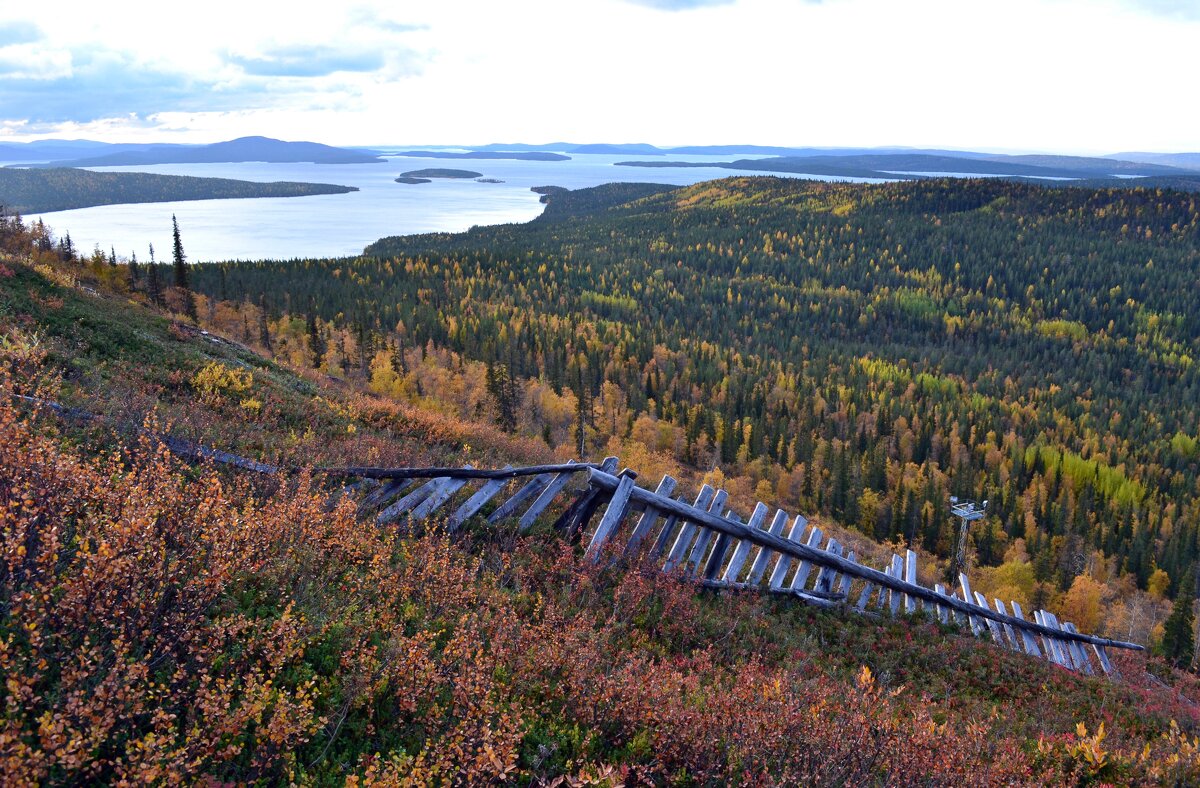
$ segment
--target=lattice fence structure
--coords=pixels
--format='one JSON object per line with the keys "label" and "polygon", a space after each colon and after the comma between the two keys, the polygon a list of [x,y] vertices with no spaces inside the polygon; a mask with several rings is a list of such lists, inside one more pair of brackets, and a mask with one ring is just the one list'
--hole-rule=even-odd
{"label": "lattice fence structure", "polygon": [[[801,515],[792,515],[759,502],[745,521],[729,508],[727,492],[704,485],[694,497],[678,494],[676,480],[666,475],[652,491],[637,485],[638,474],[628,469],[617,473],[618,458],[609,456],[601,464],[581,462],[490,471],[470,468],[406,469],[361,468],[317,469],[378,480],[378,485],[361,499],[364,510],[379,510],[376,520],[382,526],[403,520],[415,524],[439,512],[452,533],[517,481],[516,489],[486,516],[489,524],[517,517],[520,531],[527,531],[578,478],[587,480],[555,522],[556,529],[586,542],[585,559],[596,563],[606,556],[659,566],[663,572],[678,572],[712,589],[739,589],[786,595],[817,605],[874,614],[925,614],[945,623],[957,622],[979,637],[1084,674],[1115,673],[1106,648],[1144,649],[1141,645],[1084,634],[1047,611],[1037,611],[1028,620],[1019,603],[987,598],[972,590],[966,574],[959,575],[959,589],[947,590],[941,583],[929,588],[918,583],[916,554],[895,555],[884,569],[871,568]],[[482,482],[472,491],[467,485]]]}

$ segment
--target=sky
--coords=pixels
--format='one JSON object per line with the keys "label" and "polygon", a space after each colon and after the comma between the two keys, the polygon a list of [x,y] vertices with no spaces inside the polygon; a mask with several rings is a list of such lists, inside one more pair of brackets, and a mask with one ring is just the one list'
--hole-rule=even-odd
{"label": "sky", "polygon": [[470,145],[494,142],[647,142],[664,146],[744,143],[798,146],[905,146],[1076,153],[1200,151],[1200,101],[1196,101],[1200,0],[520,0],[380,0],[312,5],[246,0],[208,0],[204,3],[41,1],[0,7],[0,143],[47,138],[82,138],[118,142],[213,142],[251,134],[343,145]]}

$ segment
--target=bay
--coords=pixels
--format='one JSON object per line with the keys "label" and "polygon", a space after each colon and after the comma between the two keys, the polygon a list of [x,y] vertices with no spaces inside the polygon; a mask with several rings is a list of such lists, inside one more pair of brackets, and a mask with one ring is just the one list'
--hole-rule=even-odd
{"label": "bay", "polygon": [[[459,232],[474,226],[529,221],[541,213],[540,195],[529,191],[534,186],[556,186],[575,189],[622,181],[683,185],[737,175],[764,176],[761,172],[738,171],[718,167],[645,169],[635,171],[613,165],[629,155],[572,154],[570,161],[451,160],[413,157],[388,157],[385,163],[351,164],[270,163],[211,163],[92,168],[101,171],[132,171],[248,180],[317,182],[359,187],[359,191],[340,195],[110,205],[33,215],[28,220],[42,219],[57,237],[69,233],[76,249],[85,256],[97,247],[125,259],[134,253],[144,262],[152,243],[160,261],[171,256],[171,215],[177,216],[187,257],[192,262],[353,256],[380,237],[431,232]],[[402,172],[430,167],[468,169],[503,183],[484,183],[469,179],[438,179],[426,184],[408,185],[393,182]],[[684,156],[678,160],[721,162],[728,156]],[[807,179],[868,181],[873,179],[824,178],[787,174]]]}

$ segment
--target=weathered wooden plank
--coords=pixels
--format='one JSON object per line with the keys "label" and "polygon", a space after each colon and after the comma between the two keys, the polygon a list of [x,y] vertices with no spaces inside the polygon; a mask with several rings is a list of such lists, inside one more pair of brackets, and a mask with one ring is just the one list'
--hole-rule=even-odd
{"label": "weathered wooden plank", "polygon": [[[1070,663],[1066,657],[1065,650],[1058,638],[1053,635],[1047,634],[1043,634],[1044,645],[1051,656],[1052,661],[1065,667],[1071,667]],[[1036,622],[1047,629],[1058,629],[1051,626],[1050,615],[1047,611],[1040,610],[1035,613]]]}
{"label": "weathered wooden plank", "polygon": [[[687,560],[685,569],[688,576],[693,576],[698,572],[709,545],[717,534],[726,532],[713,530],[703,526],[699,526],[699,531]],[[724,511],[724,505],[729,495],[724,490],[718,492],[710,506],[710,511],[720,516]],[[733,520],[733,518],[726,515],[727,519]]]}
{"label": "weathered wooden plank", "polygon": [[392,522],[422,502],[436,491],[436,489],[447,479],[443,477],[430,480],[382,511],[376,518],[377,524],[382,525]]}
{"label": "weathered wooden plank", "polygon": [[[506,468],[501,470],[473,469],[466,471],[458,467],[390,468],[374,467],[345,467],[317,466],[310,469],[314,474],[323,474],[385,480],[439,478],[449,476],[460,476],[471,479],[488,479],[503,478],[508,479],[524,476],[534,476],[548,473],[553,474],[566,471],[581,473],[597,470],[605,471],[604,463],[575,463],[574,465],[562,464],[552,464]],[[304,470],[301,466],[287,466],[284,470],[293,471]],[[274,473],[274,466],[263,466],[271,468]]]}
{"label": "weathered wooden plank", "polygon": [[[890,590],[890,613],[893,617],[897,615],[903,596],[903,592],[898,589],[894,588]],[[903,566],[903,560],[897,555],[893,554],[890,565],[890,570],[889,575],[894,579],[898,580],[902,578]]]}
{"label": "weathered wooden plank", "polygon": [[[1068,666],[1077,671],[1083,670],[1080,663],[1077,655],[1072,647],[1073,643],[1067,640],[1062,640],[1060,644],[1067,660]],[[1051,626],[1063,632],[1067,631],[1058,620],[1056,614],[1050,613],[1048,615]]]}
{"label": "weathered wooden plank", "polygon": [[[907,549],[905,557],[905,581],[914,585],[918,584],[917,571],[917,555],[913,550]],[[904,598],[905,612],[911,614],[917,612],[918,604],[918,599],[905,593]]]}
{"label": "weathered wooden plank", "polygon": [[429,496],[410,512],[410,522],[420,522],[439,508],[447,501],[460,489],[468,483],[469,479],[450,477],[444,482]]}
{"label": "weathered wooden plank", "polygon": [[623,476],[601,520],[585,553],[585,559],[593,563],[598,560],[605,541],[617,527],[626,514],[631,493],[635,483],[633,476]]}
{"label": "weathered wooden plank", "polygon": [[510,479],[498,478],[488,480],[453,513],[447,521],[447,527],[449,531],[454,532],[458,530],[466,520],[473,516],[509,483]]}
{"label": "weathered wooden plank", "polygon": [[1113,675],[1115,670],[1110,661],[1104,646],[1094,644],[1090,644],[1098,658],[1103,669],[1106,674]]}
{"label": "weathered wooden plank", "polygon": [[[1076,641],[1070,641],[1069,646],[1073,651],[1076,657],[1077,664],[1081,667],[1085,675],[1094,675],[1095,672],[1083,644]],[[1078,630],[1072,622],[1067,622],[1062,625],[1064,630],[1072,634],[1078,634]]]}
{"label": "weathered wooden plank", "polygon": [[[775,554],[768,548],[759,546],[746,580],[749,585],[756,586],[761,582],[771,558]],[[776,511],[768,530],[772,534],[777,536],[781,534],[787,522],[788,514],[781,509]]]}
{"label": "weathered wooden plank", "polygon": [[[631,556],[639,549],[646,536],[651,532],[661,513],[659,509],[651,503],[648,503],[633,530],[625,548],[625,556]],[[668,497],[673,493],[677,483],[675,479],[665,474],[655,490],[655,495],[664,497]]]}
{"label": "weathered wooden plank", "polygon": [[[802,590],[805,586],[813,565],[812,560],[806,559],[802,559],[799,564],[790,587],[797,590]],[[823,534],[820,528],[813,526],[810,531],[808,538],[806,542],[807,546],[818,550]],[[824,551],[821,551],[821,555],[824,555]]]}
{"label": "weathered wooden plank", "polygon": [[[996,621],[1006,620],[998,612],[968,604],[956,598],[939,597],[933,590],[889,577],[885,573],[860,564],[849,562],[844,558],[830,555],[819,549],[796,543],[762,530],[753,531],[744,525],[671,499],[654,497],[651,491],[635,487],[631,500],[645,502],[653,500],[665,512],[674,513],[722,533],[741,539],[748,539],[755,543],[792,556],[797,559],[818,562],[822,565],[831,565],[840,572],[893,588],[901,593],[911,594],[925,601],[943,601],[957,612],[966,613]],[[1062,638],[1114,647],[1144,650],[1145,646],[1082,634],[1058,633]],[[596,486],[611,491],[620,483],[618,478],[602,471],[591,469],[588,476]],[[1036,631],[1042,632],[1040,625],[1027,625]]]}
{"label": "weathered wooden plank", "polygon": [[[1000,624],[1005,635],[1008,644],[1011,650],[1019,652],[1023,650],[1022,644],[1018,638],[1013,626],[1005,622]],[[1009,615],[1003,601],[997,598],[993,598],[993,603],[997,611],[1006,616]]]}
{"label": "weathered wooden plank", "polygon": [[[949,611],[943,604],[935,604],[938,620],[943,624],[949,623]],[[942,596],[946,596],[946,590],[944,585],[938,582],[934,587],[935,592]]]}
{"label": "weathered wooden plank", "polygon": [[[864,585],[855,606],[858,611],[864,611],[869,603],[872,593],[879,587],[869,581],[864,581]],[[882,597],[882,589],[879,596]]]}
{"label": "weathered wooden plank", "polygon": [[538,495],[555,476],[550,473],[545,473],[532,478],[511,497],[497,508],[488,518],[488,522],[493,524],[513,516],[521,505]]}
{"label": "weathered wooden plank", "polygon": [[[974,598],[970,586],[969,580],[965,573],[960,573],[959,578],[960,584],[964,599],[968,604],[972,604]],[[979,617],[968,611],[968,620],[973,633],[977,638],[981,632],[983,625]]]}
{"label": "weathered wooden plank", "polygon": [[[683,561],[699,526],[691,519],[686,519],[681,526],[677,537],[664,566],[664,571],[670,572]],[[719,511],[723,510],[724,504],[728,494],[721,489],[709,498],[706,512],[697,511],[696,516],[706,514],[714,510]]]}
{"label": "weathered wooden plank", "polygon": [[[994,642],[1001,645],[1005,645],[1003,632],[999,623],[990,618],[984,618],[983,620]],[[981,592],[974,592],[976,604],[981,608],[991,610],[986,598]]]}
{"label": "weathered wooden plank", "polygon": [[[829,566],[822,566],[814,583],[814,590],[821,593],[826,594],[833,593],[832,588],[837,576],[837,571]],[[833,555],[842,556],[843,549],[841,545],[836,539],[830,538],[826,546],[825,551]]]}
{"label": "weathered wooden plank", "polygon": [[[664,571],[670,571],[675,564],[671,561],[680,538],[688,528],[689,522],[677,513],[671,513],[667,518],[651,553],[651,558],[658,558],[666,549],[666,545],[675,528],[677,521],[681,523],[679,530],[664,567]],[[697,495],[692,508],[698,511],[705,510],[710,504],[716,491],[705,483]]]}
{"label": "weathered wooden plank", "polygon": [[[837,591],[841,595],[848,598],[850,593],[853,580],[852,576],[848,574],[842,574]],[[854,551],[850,551],[846,559],[853,562],[857,559]]]}
{"label": "weathered wooden plank", "polygon": [[[722,579],[727,582],[735,582],[749,556],[752,543],[747,540],[740,540],[734,549]],[[769,509],[765,504],[758,502],[747,523],[748,527],[761,530]]]}
{"label": "weathered wooden plank", "polygon": [[[773,589],[783,588],[787,573],[793,560],[791,556],[786,553],[780,553],[779,558],[769,580],[769,587]],[[808,520],[801,515],[797,515],[792,522],[787,538],[789,542],[799,543],[803,535]]]}
{"label": "weathered wooden plank", "polygon": [[381,506],[393,497],[417,482],[414,478],[404,480],[386,480],[360,500],[360,509],[371,509]]}
{"label": "weathered wooden plank", "polygon": [[[1024,627],[1018,627],[1024,646],[1026,653],[1036,657],[1042,656],[1035,637]],[[1013,616],[1023,622],[1026,620],[1019,602],[1012,601]]]}
{"label": "weathered wooden plank", "polygon": [[[554,476],[541,491],[537,498],[519,519],[519,530],[526,533],[540,515],[552,502],[571,480],[573,475],[573,471],[563,471]],[[567,465],[573,466],[578,463],[574,460],[570,460]]]}
{"label": "weathered wooden plank", "polygon": [[[600,504],[611,498],[611,491],[600,485],[589,484],[588,488],[581,493],[567,508],[554,523],[553,529],[573,540],[575,536],[583,532]],[[607,474],[615,473],[619,461],[617,457],[611,456],[603,460],[600,470]]]}

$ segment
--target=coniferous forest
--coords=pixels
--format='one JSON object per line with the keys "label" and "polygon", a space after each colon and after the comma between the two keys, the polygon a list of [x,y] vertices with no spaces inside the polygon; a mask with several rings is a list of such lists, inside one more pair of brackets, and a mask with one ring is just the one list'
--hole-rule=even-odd
{"label": "coniferous forest", "polygon": [[[339,376],[366,377],[376,391],[409,400],[457,403],[464,415],[486,413],[573,456],[620,450],[674,467],[721,474],[734,491],[825,515],[877,539],[909,543],[945,560],[953,553],[957,524],[948,511],[950,495],[989,501],[988,516],[971,534],[972,561],[1011,595],[1036,607],[1057,595],[1088,596],[1081,577],[1170,596],[1191,590],[1200,530],[1200,328],[1195,287],[1200,278],[1200,208],[1196,194],[1148,189],[1051,188],[989,180],[932,180],[864,186],[754,177],[674,189],[634,184],[570,192],[547,189],[548,211],[533,223],[379,240],[356,259],[237,262],[196,268],[194,287],[210,297],[209,316],[235,327],[269,323],[276,350]],[[508,398],[495,396],[498,375],[521,384]]]}

